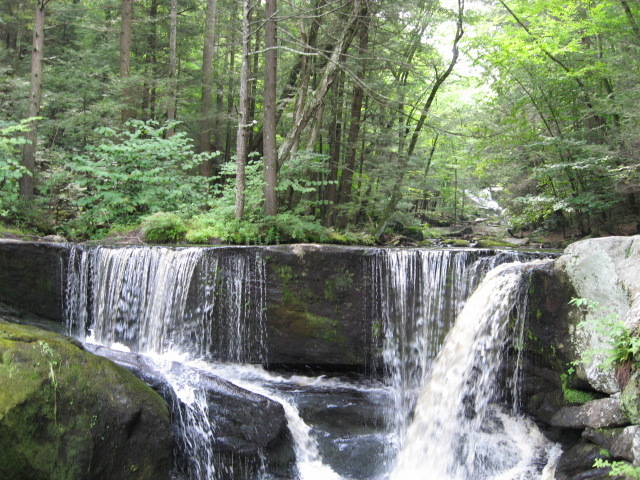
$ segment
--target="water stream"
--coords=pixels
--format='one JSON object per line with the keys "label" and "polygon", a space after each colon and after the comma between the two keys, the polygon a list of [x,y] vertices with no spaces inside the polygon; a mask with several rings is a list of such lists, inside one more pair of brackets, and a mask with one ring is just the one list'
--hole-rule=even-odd
{"label": "water stream", "polygon": [[[521,253],[468,250],[379,249],[367,260],[371,277],[370,310],[374,334],[383,335],[383,378],[333,378],[276,374],[259,366],[266,363],[265,323],[266,275],[265,262],[257,249],[223,249],[142,247],[73,247],[70,264],[67,319],[69,332],[83,340],[143,354],[172,389],[175,432],[181,437],[175,480],[270,480],[284,475],[299,480],[415,480],[544,479],[552,469],[554,450],[531,422],[517,415],[517,379],[512,379],[509,393],[503,396],[497,387],[502,355],[514,332],[522,332],[517,321],[507,328],[510,314],[525,302],[521,294],[527,267],[493,267],[531,257]],[[285,474],[271,471],[265,451],[260,453],[258,465],[247,466],[212,453],[217,429],[202,389],[204,375],[221,377],[244,389],[282,404],[295,453],[295,467]],[[491,269],[486,281],[476,288]]]}

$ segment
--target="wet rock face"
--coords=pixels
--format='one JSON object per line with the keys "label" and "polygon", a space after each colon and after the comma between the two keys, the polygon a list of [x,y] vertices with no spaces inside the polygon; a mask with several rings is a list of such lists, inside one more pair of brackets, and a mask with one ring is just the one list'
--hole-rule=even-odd
{"label": "wet rock face", "polygon": [[[199,379],[199,388],[204,389],[208,407],[208,419],[215,428],[215,436],[211,445],[211,454],[229,459],[229,465],[240,462],[245,470],[257,471],[261,464],[261,459],[266,457],[271,464],[266,468],[273,473],[289,472],[295,461],[295,456],[284,410],[281,404],[258,394],[248,391],[212,374],[202,371],[197,371],[182,364],[174,363],[170,371],[171,375],[177,377],[192,377],[196,374]],[[105,357],[127,369],[159,393],[169,404],[176,426],[180,416],[185,415],[185,405],[178,397],[164,375],[143,355],[115,350],[96,345],[87,345],[95,354]],[[188,460],[178,458],[178,469],[189,469]],[[180,452],[177,457],[185,456],[190,452]]]}
{"label": "wet rock face", "polygon": [[64,321],[64,300],[69,247],[65,244],[58,244],[27,242],[0,239],[0,301],[56,321]]}
{"label": "wet rock face", "polygon": [[13,479],[128,479],[169,480],[172,466],[172,436],[167,405],[158,394],[123,368],[107,360],[84,351],[75,341],[63,336],[33,328],[0,321],[0,440],[0,478]]}
{"label": "wet rock face", "polygon": [[266,335],[269,364],[283,364],[293,367],[304,367],[308,365],[324,366],[333,369],[363,370],[371,360],[372,353],[371,324],[371,315],[367,315],[368,290],[371,280],[367,260],[374,249],[366,248],[311,245],[296,245],[290,246],[267,247],[264,251],[267,267],[267,330]]}
{"label": "wet rock face", "polygon": [[[554,265],[537,270],[532,278],[529,299],[529,316],[526,324],[523,384],[524,409],[548,427],[546,431],[554,439],[564,444],[556,472],[556,480],[612,478],[607,468],[593,469],[593,463],[596,458],[627,461],[634,465],[640,465],[640,433],[637,425],[640,421],[640,379],[635,373],[621,394],[613,368],[603,368],[606,352],[610,347],[607,336],[601,332],[594,332],[592,325],[585,325],[584,321],[596,322],[604,315],[613,314],[632,328],[640,322],[640,236],[593,239],[571,244]],[[570,298],[583,298],[600,303],[601,311],[587,312],[569,305]]]}

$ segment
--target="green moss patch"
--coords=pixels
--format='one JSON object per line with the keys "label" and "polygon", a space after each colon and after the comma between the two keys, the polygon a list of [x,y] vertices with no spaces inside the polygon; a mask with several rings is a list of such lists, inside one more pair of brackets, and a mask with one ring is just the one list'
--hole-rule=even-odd
{"label": "green moss patch", "polygon": [[[124,479],[167,479],[171,464],[171,430],[167,405],[159,395],[125,369],[105,359],[86,352],[74,341],[66,337],[34,328],[0,321],[0,385],[9,387],[0,389],[0,478],[61,479],[119,478]],[[131,465],[137,465],[135,473],[130,470]]]}

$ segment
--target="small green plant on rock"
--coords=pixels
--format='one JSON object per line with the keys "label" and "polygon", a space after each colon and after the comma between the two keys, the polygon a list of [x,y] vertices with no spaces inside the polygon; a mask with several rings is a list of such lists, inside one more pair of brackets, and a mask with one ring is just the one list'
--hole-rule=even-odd
{"label": "small green plant on rock", "polygon": [[57,358],[56,351],[47,343],[41,340],[36,343],[42,355],[46,360],[49,368],[49,372],[48,376],[51,382],[53,390],[54,410],[53,408],[54,420],[57,424],[57,404],[58,382],[55,371],[55,367],[58,367],[60,362]]}
{"label": "small green plant on rock", "polygon": [[620,476],[627,479],[634,480],[640,480],[640,467],[635,467],[628,462],[620,461],[612,461],[599,458],[595,460],[593,467],[596,468],[604,468],[609,467],[610,469],[609,475],[612,477],[616,477]]}
{"label": "small green plant on rock", "polygon": [[[588,351],[583,353],[583,359],[588,359],[600,353],[605,353],[605,359],[601,365],[602,368],[615,367],[618,376],[627,377],[634,370],[640,362],[640,337],[637,332],[633,331],[615,314],[603,314],[603,316],[584,321],[580,325],[588,328],[594,332],[602,335],[608,339],[609,347],[603,351]],[[599,303],[583,298],[574,298],[569,303],[574,306],[581,308],[591,313],[602,311]],[[617,378],[623,385],[625,378]]]}

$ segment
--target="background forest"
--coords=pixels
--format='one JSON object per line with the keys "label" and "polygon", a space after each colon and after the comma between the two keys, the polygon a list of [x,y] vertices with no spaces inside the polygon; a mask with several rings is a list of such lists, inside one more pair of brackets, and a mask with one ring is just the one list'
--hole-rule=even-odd
{"label": "background forest", "polygon": [[185,240],[192,242],[270,243],[292,241],[374,242],[387,232],[452,224],[482,213],[469,199],[491,190],[505,210],[504,216],[513,230],[562,231],[567,235],[635,233],[640,217],[640,11],[638,0],[441,0],[0,0],[0,218],[4,223],[77,240],[100,237],[142,224],[149,241]]}

